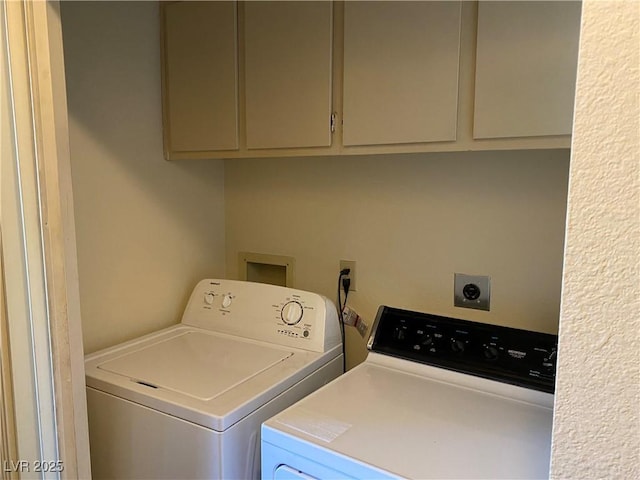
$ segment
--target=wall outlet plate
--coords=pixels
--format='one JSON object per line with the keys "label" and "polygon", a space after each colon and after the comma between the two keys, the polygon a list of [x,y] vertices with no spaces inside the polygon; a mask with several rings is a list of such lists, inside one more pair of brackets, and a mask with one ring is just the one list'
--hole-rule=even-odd
{"label": "wall outlet plate", "polygon": [[454,306],[459,307],[476,309],[490,311],[490,276],[472,275],[454,273]]}

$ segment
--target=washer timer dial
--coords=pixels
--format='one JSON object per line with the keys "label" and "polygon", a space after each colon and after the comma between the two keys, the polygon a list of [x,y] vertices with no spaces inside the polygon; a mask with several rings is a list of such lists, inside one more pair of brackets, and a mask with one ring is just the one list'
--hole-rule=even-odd
{"label": "washer timer dial", "polygon": [[282,307],[281,312],[281,317],[284,322],[288,325],[295,325],[302,319],[303,315],[303,307],[299,302],[295,301],[289,301]]}

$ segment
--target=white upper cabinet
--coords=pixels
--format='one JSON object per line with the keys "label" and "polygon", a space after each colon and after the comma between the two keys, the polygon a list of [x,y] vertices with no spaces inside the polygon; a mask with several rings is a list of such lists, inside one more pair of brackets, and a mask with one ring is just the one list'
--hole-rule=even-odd
{"label": "white upper cabinet", "polygon": [[477,139],[538,136],[571,135],[579,35],[581,3],[576,1],[510,1],[480,1],[478,11],[474,128],[473,136]]}
{"label": "white upper cabinet", "polygon": [[258,1],[244,3],[244,55],[246,134],[246,148],[251,149],[326,147],[331,145],[332,79],[332,2],[326,1],[278,2]]}
{"label": "white upper cabinet", "polygon": [[461,19],[461,2],[368,2],[345,2],[344,29],[343,142],[344,146],[402,144],[456,140]]}
{"label": "white upper cabinet", "polygon": [[579,1],[481,1],[462,1],[192,1],[162,2],[164,139],[167,159],[259,157],[545,148],[566,148],[570,147],[581,5]]}
{"label": "white upper cabinet", "polygon": [[237,25],[235,2],[196,2],[168,2],[163,9],[163,65],[165,148],[168,158],[179,152],[238,150]]}

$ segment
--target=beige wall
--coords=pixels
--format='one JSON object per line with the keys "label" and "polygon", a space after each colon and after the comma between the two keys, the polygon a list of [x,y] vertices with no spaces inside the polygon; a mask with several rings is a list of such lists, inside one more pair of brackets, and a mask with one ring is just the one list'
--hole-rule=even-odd
{"label": "beige wall", "polygon": [[[398,155],[359,157],[226,160],[225,174],[227,276],[238,278],[238,251],[290,255],[296,258],[296,287],[324,293],[335,302],[339,259],[357,261],[357,291],[350,295],[349,304],[371,324],[380,304],[547,332],[556,333],[558,324],[569,153],[565,150]],[[492,284],[491,312],[453,308],[453,272],[491,275]],[[353,329],[348,329],[348,355],[351,366],[365,357],[364,342]]]}
{"label": "beige wall", "polygon": [[615,2],[584,0],[571,167],[564,277],[552,457],[551,478],[640,478],[640,291],[639,287],[640,229],[640,109],[639,100],[640,76],[640,1]]}
{"label": "beige wall", "polygon": [[84,343],[87,353],[177,322],[192,288],[201,277],[224,276],[223,163],[219,161],[169,163],[163,160],[162,141],[158,4],[154,2],[62,2],[62,14],[69,109],[69,124]]}

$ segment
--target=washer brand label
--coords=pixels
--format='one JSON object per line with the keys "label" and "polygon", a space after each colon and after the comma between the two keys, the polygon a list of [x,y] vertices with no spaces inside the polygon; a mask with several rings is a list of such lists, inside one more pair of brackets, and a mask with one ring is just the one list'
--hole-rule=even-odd
{"label": "washer brand label", "polygon": [[508,349],[508,353],[511,357],[519,359],[525,358],[527,354],[524,352],[510,349],[509,351]]}

